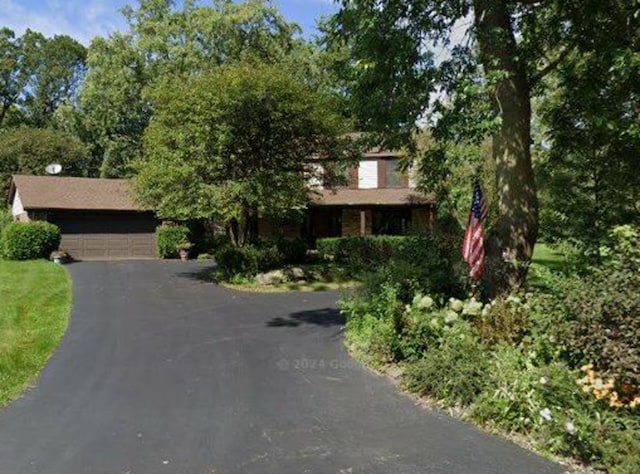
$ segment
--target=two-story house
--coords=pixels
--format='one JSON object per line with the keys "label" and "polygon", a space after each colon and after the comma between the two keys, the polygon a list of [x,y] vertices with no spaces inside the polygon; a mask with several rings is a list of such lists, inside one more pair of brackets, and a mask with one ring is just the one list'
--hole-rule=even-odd
{"label": "two-story house", "polygon": [[315,192],[311,200],[305,221],[301,227],[299,222],[284,222],[276,223],[261,219],[259,229],[259,235],[302,236],[308,238],[314,238],[385,234],[398,235],[412,233],[425,233],[432,227],[436,211],[435,200],[416,191],[415,176],[413,172],[403,173],[400,169],[400,153],[374,149],[364,154],[358,165],[349,170],[347,186],[332,188],[325,188],[316,180],[310,183]]}

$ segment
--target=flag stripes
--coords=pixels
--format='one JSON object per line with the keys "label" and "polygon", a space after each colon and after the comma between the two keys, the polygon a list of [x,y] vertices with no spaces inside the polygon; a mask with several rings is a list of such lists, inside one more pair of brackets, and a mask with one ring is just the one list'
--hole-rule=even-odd
{"label": "flag stripes", "polygon": [[479,182],[475,182],[473,190],[473,197],[466,230],[464,236],[462,251],[463,260],[469,264],[469,276],[474,280],[478,280],[482,277],[485,267],[484,233],[483,222],[488,213],[488,207]]}

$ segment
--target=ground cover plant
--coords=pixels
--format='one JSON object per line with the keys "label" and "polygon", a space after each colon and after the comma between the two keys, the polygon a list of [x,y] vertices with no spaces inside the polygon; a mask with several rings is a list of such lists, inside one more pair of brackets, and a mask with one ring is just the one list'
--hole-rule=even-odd
{"label": "ground cover plant", "polygon": [[71,286],[69,276],[63,267],[41,260],[24,262],[0,261],[0,298],[3,302],[0,306],[0,408],[18,396],[33,381],[58,345],[67,326],[71,303]]}

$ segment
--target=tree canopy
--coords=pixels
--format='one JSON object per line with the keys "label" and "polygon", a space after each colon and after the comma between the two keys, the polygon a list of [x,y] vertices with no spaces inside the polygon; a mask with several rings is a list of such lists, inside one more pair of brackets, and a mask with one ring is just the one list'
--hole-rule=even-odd
{"label": "tree canopy", "polygon": [[616,46],[609,33],[613,29],[624,38],[637,34],[639,17],[637,4],[630,0],[456,0],[387,0],[382,2],[370,0],[343,0],[339,11],[328,24],[326,42],[329,48],[348,48],[348,59],[338,64],[354,112],[366,128],[384,133],[390,144],[408,140],[421,119],[430,119],[434,137],[442,143],[481,143],[486,136],[492,138],[497,203],[488,253],[494,274],[489,278],[493,292],[516,287],[523,281],[538,233],[538,203],[531,156],[532,98],[545,96],[560,67],[591,55],[598,55]]}
{"label": "tree canopy", "polygon": [[145,95],[155,84],[175,75],[194,76],[225,64],[249,60],[270,63],[284,61],[295,50],[304,51],[306,45],[295,37],[299,30],[296,25],[286,22],[276,8],[260,0],[253,0],[238,4],[228,0],[215,0],[212,6],[201,6],[192,1],[183,1],[181,9],[177,9],[173,0],[142,0],[136,8],[126,7],[123,12],[130,28],[127,32],[115,34],[108,38],[96,38],[89,47],[88,62],[89,71],[81,92],[79,110],[84,128],[94,144],[94,152],[102,161],[101,175],[106,176],[123,176],[134,172],[128,165],[141,155],[141,137],[153,112],[153,97]]}
{"label": "tree canopy", "polygon": [[62,174],[68,176],[85,176],[88,172],[90,154],[88,149],[78,138],[60,130],[48,129],[40,129],[23,126],[0,132],[0,193],[6,196],[12,174],[30,174],[41,175],[45,173],[45,168],[48,164],[57,163],[62,165]]}
{"label": "tree canopy", "polygon": [[10,125],[27,124],[38,127],[45,126],[49,124],[57,108],[66,101],[74,102],[79,86],[84,76],[86,50],[80,43],[68,36],[62,35],[46,38],[40,33],[28,30],[21,36],[17,37],[13,31],[3,27],[0,31],[0,110],[0,128],[6,125],[5,118],[11,117]]}
{"label": "tree canopy", "polygon": [[309,199],[308,180],[313,177],[325,179],[325,173],[312,162],[322,159],[328,169],[332,160],[341,161],[343,149],[339,135],[346,131],[344,120],[336,113],[335,99],[305,82],[296,71],[282,64],[247,63],[224,66],[191,78],[172,77],[157,85],[151,94],[156,110],[144,137],[144,158],[139,166],[136,181],[141,200],[156,209],[160,217],[175,219],[214,219],[228,224],[236,243],[240,245],[253,238],[258,217],[289,216],[305,207]]}

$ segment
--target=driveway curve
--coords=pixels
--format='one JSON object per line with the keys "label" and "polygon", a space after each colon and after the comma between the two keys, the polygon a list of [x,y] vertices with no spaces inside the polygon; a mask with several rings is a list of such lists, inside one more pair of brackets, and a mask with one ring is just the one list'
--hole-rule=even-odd
{"label": "driveway curve", "polygon": [[169,261],[78,263],[70,266],[74,287],[74,305],[70,326],[63,342],[32,389],[0,413],[0,473],[95,474],[328,473],[537,473],[561,473],[563,469],[510,443],[477,430],[438,411],[424,410],[398,391],[389,381],[359,366],[346,352],[342,340],[342,319],[335,309],[336,293],[247,294],[224,289],[201,280],[207,265]]}

